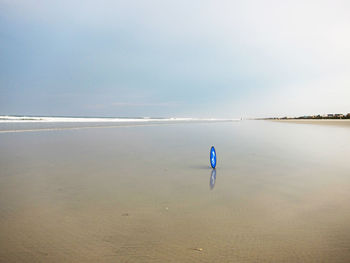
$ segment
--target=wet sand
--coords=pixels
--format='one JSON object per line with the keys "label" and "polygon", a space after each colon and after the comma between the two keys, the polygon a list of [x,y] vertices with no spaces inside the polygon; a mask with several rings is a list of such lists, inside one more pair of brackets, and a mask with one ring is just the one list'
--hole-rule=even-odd
{"label": "wet sand", "polygon": [[348,119],[334,119],[336,120],[327,119],[321,120],[323,119],[316,120],[318,119],[312,120],[301,120],[294,119],[296,120],[272,120],[272,121],[289,123],[300,124],[305,124],[324,125],[336,126],[345,127],[350,127],[350,120]]}
{"label": "wet sand", "polygon": [[[350,262],[350,165],[348,161],[350,154],[350,135],[347,129],[326,126],[286,124],[278,122],[245,121],[228,123],[162,125],[145,127],[118,127],[72,130],[57,130],[0,134],[0,262]],[[209,166],[209,152],[211,145],[215,145],[218,156],[218,164],[215,181]]]}

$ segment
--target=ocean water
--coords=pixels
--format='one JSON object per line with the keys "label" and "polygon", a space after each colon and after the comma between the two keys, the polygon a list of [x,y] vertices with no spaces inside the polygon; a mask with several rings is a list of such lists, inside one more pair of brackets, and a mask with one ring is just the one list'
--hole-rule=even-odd
{"label": "ocean water", "polygon": [[[64,129],[66,124],[51,123],[50,130],[41,123],[12,123],[11,129],[0,124],[0,130],[8,130],[0,135],[0,262],[350,262],[350,138],[349,127],[272,122],[268,121],[237,121],[233,122],[190,122],[166,123],[143,126],[130,125],[104,128]],[[217,167],[215,171],[210,168],[209,151],[213,144],[217,150]],[[81,124],[71,123],[69,128],[79,128]]]}
{"label": "ocean water", "polygon": [[203,118],[162,118],[140,117],[129,118],[127,117],[56,117],[34,116],[4,116],[0,116],[0,133],[26,132],[41,131],[66,130],[73,130],[89,128],[108,128],[119,127],[148,126],[166,124],[192,123],[225,122],[238,121],[238,119],[217,119],[213,118],[209,119]]}

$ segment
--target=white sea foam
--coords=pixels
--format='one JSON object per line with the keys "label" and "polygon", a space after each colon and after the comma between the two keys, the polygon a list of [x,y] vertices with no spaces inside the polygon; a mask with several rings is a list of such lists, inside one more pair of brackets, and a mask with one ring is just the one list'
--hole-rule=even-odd
{"label": "white sea foam", "polygon": [[239,119],[219,119],[209,118],[211,119],[205,118],[152,118],[148,117],[144,118],[116,118],[82,117],[52,117],[30,116],[0,116],[0,123],[44,123],[51,122],[55,123],[59,122],[64,123],[87,122],[91,123],[96,122],[113,122],[117,123],[134,122],[138,123],[157,122],[180,122],[201,121],[235,121]]}

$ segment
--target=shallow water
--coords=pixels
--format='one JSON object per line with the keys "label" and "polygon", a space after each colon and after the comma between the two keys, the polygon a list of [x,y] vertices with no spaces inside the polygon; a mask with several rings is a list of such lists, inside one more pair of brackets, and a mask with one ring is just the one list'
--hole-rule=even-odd
{"label": "shallow water", "polygon": [[[259,121],[243,121],[226,123],[191,123],[168,125],[102,128],[71,130],[54,130],[0,134],[0,262],[282,262],[350,262],[350,161],[350,135],[348,127],[340,127]],[[210,145],[215,145],[218,157],[216,175],[211,170],[209,160]]]}

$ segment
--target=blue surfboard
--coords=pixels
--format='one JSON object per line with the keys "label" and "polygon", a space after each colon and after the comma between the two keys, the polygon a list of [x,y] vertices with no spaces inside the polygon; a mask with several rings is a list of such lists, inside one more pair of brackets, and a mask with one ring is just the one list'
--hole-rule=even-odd
{"label": "blue surfboard", "polygon": [[217,157],[216,152],[214,146],[212,146],[210,152],[210,163],[212,168],[215,168],[216,166],[217,161]]}

